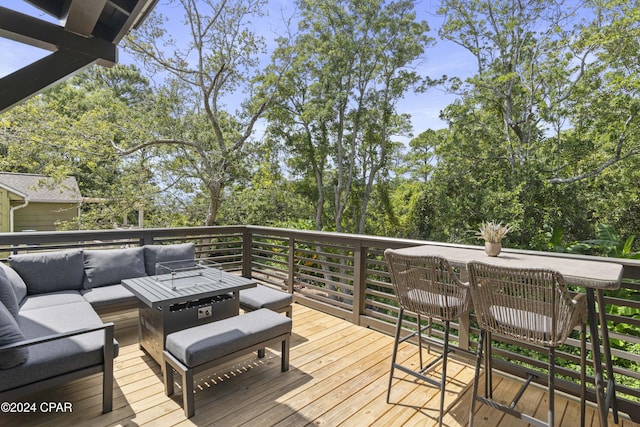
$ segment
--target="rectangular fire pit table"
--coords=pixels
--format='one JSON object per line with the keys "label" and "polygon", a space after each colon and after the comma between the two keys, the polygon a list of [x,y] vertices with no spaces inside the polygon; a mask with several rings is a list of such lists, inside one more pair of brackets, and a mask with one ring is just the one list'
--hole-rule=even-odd
{"label": "rectangular fire pit table", "polygon": [[253,280],[225,272],[215,268],[199,268],[198,273],[181,272],[172,278],[168,275],[147,276],[123,280],[122,284],[139,299],[139,342],[141,347],[161,365],[166,336],[171,333],[239,314],[239,290],[257,286]]}

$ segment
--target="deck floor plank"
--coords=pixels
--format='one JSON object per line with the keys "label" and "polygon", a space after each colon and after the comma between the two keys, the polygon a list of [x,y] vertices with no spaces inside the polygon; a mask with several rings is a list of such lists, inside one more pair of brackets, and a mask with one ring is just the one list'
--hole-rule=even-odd
{"label": "deck floor plank", "polygon": [[[104,321],[113,321],[116,325],[115,333],[120,345],[119,355],[114,364],[115,371],[113,411],[102,415],[101,376],[96,375],[66,384],[55,390],[43,390],[21,400],[25,402],[72,402],[73,413],[0,414],[0,425],[43,426],[199,426],[234,427],[242,425],[281,426],[429,426],[436,425],[439,406],[438,388],[416,381],[398,371],[394,380],[390,404],[385,403],[393,338],[295,303],[293,317],[294,324],[291,342],[290,371],[281,373],[279,349],[268,349],[266,358],[259,359],[251,355],[238,358],[196,379],[196,416],[186,420],[182,407],[182,393],[178,383],[175,396],[165,397],[160,366],[139,347],[136,311],[103,316]],[[444,426],[467,426],[473,368],[462,360],[450,358],[447,375]],[[475,426],[516,426],[525,424],[485,405],[476,404]],[[579,401],[557,394],[556,399],[556,425],[579,426]],[[518,406],[546,417],[546,391],[532,386]],[[495,396],[504,396],[507,400],[519,387],[518,381],[497,375],[494,380]],[[397,359],[414,366],[418,364],[415,345],[402,343]],[[598,419],[594,405],[588,405],[587,425],[598,425]],[[620,427],[640,427],[623,416]],[[438,354],[425,352],[426,361]],[[439,379],[438,365],[432,377]]]}

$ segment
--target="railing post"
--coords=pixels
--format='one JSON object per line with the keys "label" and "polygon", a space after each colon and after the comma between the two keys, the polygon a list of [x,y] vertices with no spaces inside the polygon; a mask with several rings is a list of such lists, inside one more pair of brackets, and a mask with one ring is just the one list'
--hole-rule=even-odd
{"label": "railing post", "polygon": [[367,256],[367,247],[362,246],[360,241],[354,245],[354,256],[353,291],[353,314],[352,323],[359,325],[361,324],[360,316],[364,313],[365,290],[366,284]]}
{"label": "railing post", "polygon": [[469,350],[470,340],[470,318],[468,311],[462,315],[459,320],[459,332],[458,330],[459,338],[459,342],[458,344],[460,348],[465,350]]}
{"label": "railing post", "polygon": [[242,247],[242,276],[246,278],[252,278],[252,238],[253,234],[246,226],[242,233],[243,242]]}
{"label": "railing post", "polygon": [[154,234],[150,232],[144,232],[142,236],[140,238],[140,246],[146,245],[150,245],[155,243]]}
{"label": "railing post", "polygon": [[289,239],[288,260],[288,269],[287,284],[288,292],[292,294],[294,293],[295,273],[295,239],[292,235]]}

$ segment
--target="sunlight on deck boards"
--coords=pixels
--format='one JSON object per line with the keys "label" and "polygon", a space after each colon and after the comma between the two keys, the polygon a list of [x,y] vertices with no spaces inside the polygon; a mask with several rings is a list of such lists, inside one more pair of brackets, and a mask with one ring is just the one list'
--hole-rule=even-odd
{"label": "sunlight on deck boards", "polygon": [[[187,421],[181,406],[181,389],[177,387],[175,396],[169,398],[164,395],[161,370],[152,358],[139,349],[137,341],[137,314],[133,311],[103,318],[116,323],[116,336],[121,346],[120,353],[115,362],[115,382],[113,412],[101,415],[101,376],[96,375],[70,383],[55,390],[46,390],[22,400],[26,402],[72,402],[73,413],[0,414],[0,425],[43,426],[174,426],[306,426],[436,426],[440,396],[437,389],[408,378],[395,379],[390,404],[385,403],[393,338],[389,336],[364,328],[294,303],[290,367],[289,372],[281,373],[279,353],[271,348],[263,360],[249,354],[197,379],[196,394],[196,415]],[[473,369],[466,364],[452,359],[449,364],[444,423],[448,426],[467,426]],[[579,426],[579,404],[577,400],[556,396],[557,426]],[[477,405],[476,426],[519,426],[525,424],[483,405]],[[533,386],[519,404],[539,417],[545,417],[547,407],[546,392]],[[494,380],[495,396],[513,392],[519,385],[513,380],[498,377]],[[414,345],[403,345],[398,352],[398,359],[413,364],[418,363]],[[588,406],[587,425],[598,425],[598,420],[593,407]],[[623,418],[619,425],[624,427],[639,426]]]}

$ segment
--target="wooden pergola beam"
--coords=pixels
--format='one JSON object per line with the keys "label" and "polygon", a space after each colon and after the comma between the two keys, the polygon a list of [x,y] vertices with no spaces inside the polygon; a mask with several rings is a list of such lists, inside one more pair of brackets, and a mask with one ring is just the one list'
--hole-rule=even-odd
{"label": "wooden pergola beam", "polygon": [[[80,35],[65,28],[0,6],[0,36],[24,44],[51,51],[51,54],[0,79],[0,113],[24,99],[26,94],[36,94],[93,63],[97,63],[104,66],[113,66],[117,61],[117,45],[102,39]],[[74,29],[81,30],[80,26]]]}
{"label": "wooden pergola beam", "polygon": [[80,1],[72,2],[70,5],[65,25],[65,29],[70,32],[90,37],[106,4],[108,0],[94,0],[92,1]]}
{"label": "wooden pergola beam", "polygon": [[7,7],[0,6],[0,38],[4,38],[51,52],[51,54],[0,79],[0,113],[20,102],[29,98],[54,84],[94,63],[104,66],[113,66],[117,61],[117,45],[130,30],[140,24],[155,6],[158,0],[25,0],[30,4],[64,24],[58,25],[38,17],[21,13]]}
{"label": "wooden pergola beam", "polygon": [[50,86],[68,77],[72,74],[95,62],[96,59],[73,51],[65,50],[55,52],[0,79],[0,113],[6,110],[17,103],[26,99],[25,94],[35,95]]}
{"label": "wooden pergola beam", "polygon": [[117,46],[105,40],[83,35],[70,31],[65,28],[0,6],[0,36],[9,39],[25,44],[54,52],[68,50],[100,60],[104,64],[115,64],[117,60]]}

